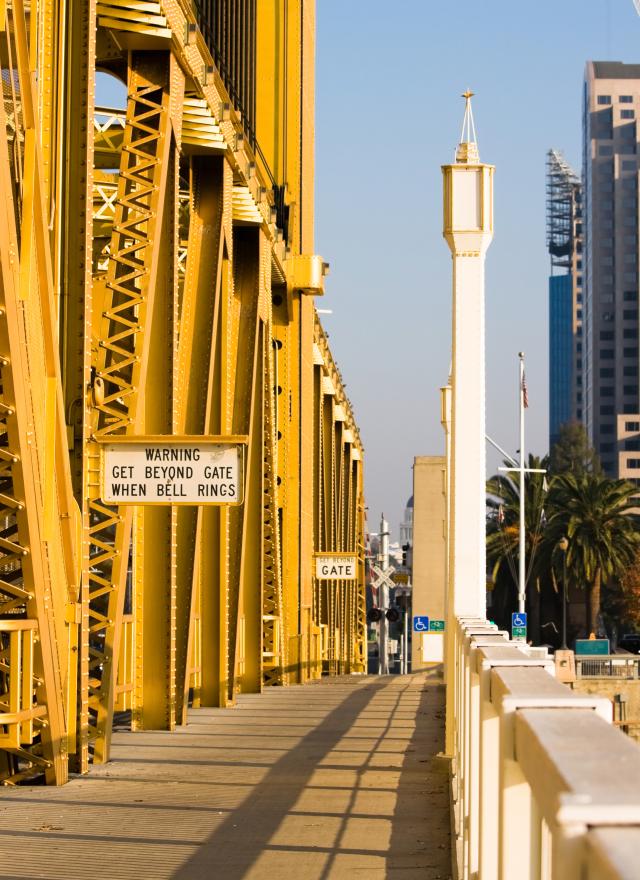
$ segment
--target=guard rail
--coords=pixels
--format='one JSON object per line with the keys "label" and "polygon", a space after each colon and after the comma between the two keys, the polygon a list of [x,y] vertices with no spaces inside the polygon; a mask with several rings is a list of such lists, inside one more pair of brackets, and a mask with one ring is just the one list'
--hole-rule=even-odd
{"label": "guard rail", "polygon": [[575,693],[556,680],[554,662],[544,649],[527,647],[525,643],[510,641],[507,633],[483,619],[460,618],[450,630],[453,640],[447,672],[447,684],[455,690],[446,724],[451,725],[447,742],[453,743],[452,784],[455,824],[455,863],[459,880],[625,880],[640,877],[640,753],[638,745],[612,726],[612,704],[605,698]]}
{"label": "guard rail", "polygon": [[577,678],[605,678],[636,679],[640,678],[640,656],[620,654],[615,655],[589,656],[575,655],[576,673]]}

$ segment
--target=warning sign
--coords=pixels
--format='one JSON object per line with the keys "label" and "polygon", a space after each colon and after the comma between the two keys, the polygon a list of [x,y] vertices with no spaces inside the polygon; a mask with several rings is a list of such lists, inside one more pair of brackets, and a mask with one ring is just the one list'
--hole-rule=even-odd
{"label": "warning sign", "polygon": [[110,438],[102,448],[102,499],[106,502],[121,505],[165,504],[204,505],[241,505],[243,498],[243,444],[196,438],[124,438]]}

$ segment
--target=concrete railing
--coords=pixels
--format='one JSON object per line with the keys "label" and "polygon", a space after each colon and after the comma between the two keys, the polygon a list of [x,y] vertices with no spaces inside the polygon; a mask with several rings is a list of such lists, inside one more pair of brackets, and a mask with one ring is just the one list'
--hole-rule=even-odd
{"label": "concrete railing", "polygon": [[640,748],[611,725],[612,705],[607,698],[575,693],[555,679],[555,667],[545,650],[512,641],[493,625],[481,619],[459,619],[450,634],[454,641],[447,672],[448,686],[455,689],[448,713],[449,743],[453,743],[452,792],[455,816],[457,869],[460,880],[623,880],[640,877]]}

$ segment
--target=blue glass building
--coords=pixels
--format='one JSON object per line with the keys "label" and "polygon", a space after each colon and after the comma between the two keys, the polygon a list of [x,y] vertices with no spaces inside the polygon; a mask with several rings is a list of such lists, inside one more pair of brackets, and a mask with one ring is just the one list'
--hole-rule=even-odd
{"label": "blue glass building", "polygon": [[583,311],[582,188],[580,179],[558,151],[550,150],[547,155],[547,246],[550,257],[549,300],[549,438],[550,448],[557,441],[561,426],[567,422],[583,420]]}
{"label": "blue glass building", "polygon": [[560,427],[575,418],[573,402],[573,372],[574,350],[573,321],[573,280],[571,272],[561,275],[553,275],[549,277],[549,431],[550,447],[557,440]]}

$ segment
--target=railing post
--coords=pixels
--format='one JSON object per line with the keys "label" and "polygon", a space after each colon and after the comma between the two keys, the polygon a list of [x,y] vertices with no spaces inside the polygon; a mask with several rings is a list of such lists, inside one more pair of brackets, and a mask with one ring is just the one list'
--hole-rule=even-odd
{"label": "railing post", "polygon": [[[552,880],[582,880],[583,874],[582,870],[584,845],[587,826],[581,823],[563,824],[554,829],[552,837],[552,871],[551,876]],[[568,800],[572,799],[570,795]]]}
{"label": "railing post", "polygon": [[[498,877],[501,854],[500,820],[502,816],[502,785],[501,768],[503,764],[502,750],[511,748],[513,757],[513,745],[505,742],[503,720],[500,713],[502,706],[492,701],[491,670],[503,667],[535,667],[550,668],[547,657],[530,656],[527,650],[508,642],[505,633],[496,633],[491,641],[486,639],[483,645],[478,645],[478,666],[480,685],[481,721],[480,744],[480,786],[477,810],[479,817],[478,866],[480,879],[491,880]],[[507,719],[507,724],[512,722],[512,717]]]}
{"label": "railing post", "polygon": [[495,626],[482,619],[461,621],[460,655],[462,659],[463,674],[462,689],[463,695],[462,706],[463,730],[462,753],[458,770],[459,784],[458,835],[461,839],[462,859],[462,878],[472,877],[477,873],[478,859],[480,744],[480,707],[479,684],[476,662],[477,642],[488,637],[493,639],[497,631]]}
{"label": "railing post", "polygon": [[514,756],[513,722],[511,718],[503,714],[500,720],[500,739],[499,796],[499,880],[529,880],[529,869],[532,857],[531,844],[531,823],[532,819],[531,790]]}
{"label": "railing post", "polygon": [[462,773],[463,793],[460,819],[463,841],[463,868],[462,877],[466,880],[470,877],[470,833],[471,811],[471,783],[472,761],[471,755],[476,737],[476,732],[474,728],[473,695],[473,678],[471,664],[471,639],[466,635],[463,645],[464,675],[464,755],[461,769]]}
{"label": "railing post", "polygon": [[[459,622],[457,627],[456,674],[456,728],[455,751],[455,774],[453,791],[455,804],[455,828],[457,840],[462,841],[464,833],[464,769],[466,718],[464,675],[464,633],[461,625]],[[460,863],[462,866],[462,859],[460,854]]]}
{"label": "railing post", "polygon": [[471,738],[468,759],[468,806],[467,845],[469,873],[471,877],[477,875],[478,865],[479,830],[480,744],[480,684],[477,669],[476,659],[477,649],[472,638],[469,646],[470,666],[470,698],[469,707]]}
{"label": "railing post", "polygon": [[507,633],[497,632],[493,636],[479,641],[477,655],[477,665],[479,685],[479,787],[476,809],[478,829],[478,869],[480,878],[498,878],[498,825],[497,820],[499,808],[500,718],[491,701],[491,668],[501,661],[496,658],[487,658],[487,648],[498,648],[509,647]]}
{"label": "railing post", "polygon": [[[463,664],[464,636],[459,623],[456,629],[456,697],[455,701],[456,717],[456,731],[455,746],[456,774],[454,796],[455,801],[460,804],[462,796],[463,763],[464,755],[464,725],[465,721],[464,708],[464,669]],[[462,835],[462,828],[456,828],[457,834]]]}
{"label": "railing post", "polygon": [[498,824],[496,820],[499,813],[499,748],[500,724],[499,717],[491,701],[491,667],[480,655],[478,661],[480,688],[480,782],[479,810],[479,876],[483,878],[498,877]]}

